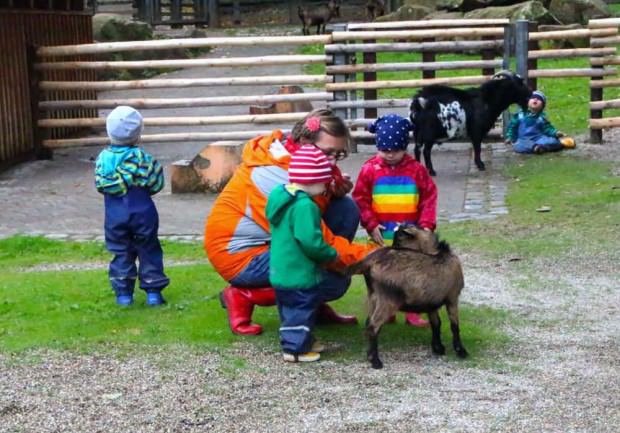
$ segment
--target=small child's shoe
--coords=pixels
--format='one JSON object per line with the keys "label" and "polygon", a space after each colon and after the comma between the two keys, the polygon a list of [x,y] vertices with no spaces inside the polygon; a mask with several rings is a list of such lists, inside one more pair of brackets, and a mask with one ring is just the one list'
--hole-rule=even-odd
{"label": "small child's shoe", "polygon": [[546,149],[542,146],[538,145],[533,148],[533,152],[536,154],[542,154],[546,152]]}
{"label": "small child's shoe", "polygon": [[161,293],[161,292],[156,291],[158,292],[147,292],[146,301],[146,305],[151,306],[156,306],[164,304],[166,302]]}
{"label": "small child's shoe", "polygon": [[429,327],[430,326],[428,321],[423,319],[421,316],[415,313],[406,313],[405,318],[405,323],[408,325],[423,328]]}
{"label": "small child's shoe", "polygon": [[283,357],[284,361],[297,363],[298,362],[315,362],[320,360],[320,353],[314,352],[301,353],[297,354],[284,352]]}
{"label": "small child's shoe", "polygon": [[577,147],[574,139],[570,137],[565,136],[561,138],[560,139],[560,143],[562,144],[563,148],[570,149]]}
{"label": "small child's shoe", "polygon": [[133,299],[133,295],[129,294],[121,294],[116,296],[116,304],[122,306],[127,306],[132,305],[134,301]]}

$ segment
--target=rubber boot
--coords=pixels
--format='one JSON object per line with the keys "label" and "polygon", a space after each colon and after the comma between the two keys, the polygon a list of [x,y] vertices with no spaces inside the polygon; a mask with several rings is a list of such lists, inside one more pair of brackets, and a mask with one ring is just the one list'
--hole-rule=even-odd
{"label": "rubber boot", "polygon": [[275,304],[275,291],[271,288],[265,288],[247,289],[228,286],[220,294],[220,299],[222,306],[228,310],[228,317],[230,326],[233,333],[240,335],[258,335],[263,331],[260,325],[251,323],[251,317],[255,305],[268,306]]}
{"label": "rubber boot", "polygon": [[430,326],[428,321],[422,318],[419,314],[415,313],[406,313],[405,316],[405,324],[412,326],[423,328],[429,327]]}
{"label": "rubber boot", "polygon": [[319,324],[357,324],[358,322],[356,317],[351,315],[342,315],[338,313],[330,307],[327,303],[324,303],[319,306],[317,310],[316,323]]}

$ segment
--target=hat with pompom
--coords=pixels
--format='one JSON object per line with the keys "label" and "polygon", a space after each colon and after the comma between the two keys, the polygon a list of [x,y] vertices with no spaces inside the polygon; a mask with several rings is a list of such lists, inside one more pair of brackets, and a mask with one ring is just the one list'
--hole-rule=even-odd
{"label": "hat with pompom", "polygon": [[377,149],[381,151],[390,151],[405,150],[409,143],[409,132],[413,130],[413,125],[409,120],[395,114],[390,114],[380,117],[368,126],[369,132],[374,133],[376,142]]}
{"label": "hat with pompom", "polygon": [[543,105],[543,109],[546,105],[546,101],[547,101],[546,97],[543,92],[539,91],[533,91],[530,97],[531,100],[533,98],[541,101]]}
{"label": "hat with pompom", "polygon": [[290,183],[306,184],[329,183],[332,179],[332,166],[325,155],[322,150],[315,146],[311,145],[304,145],[291,156],[288,172]]}

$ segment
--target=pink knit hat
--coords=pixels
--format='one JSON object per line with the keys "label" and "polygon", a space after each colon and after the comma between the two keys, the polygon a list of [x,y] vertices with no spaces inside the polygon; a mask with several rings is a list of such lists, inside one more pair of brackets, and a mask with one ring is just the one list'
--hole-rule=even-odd
{"label": "pink knit hat", "polygon": [[290,183],[309,184],[326,183],[332,180],[332,167],[325,155],[319,148],[311,145],[304,145],[292,155],[288,171]]}

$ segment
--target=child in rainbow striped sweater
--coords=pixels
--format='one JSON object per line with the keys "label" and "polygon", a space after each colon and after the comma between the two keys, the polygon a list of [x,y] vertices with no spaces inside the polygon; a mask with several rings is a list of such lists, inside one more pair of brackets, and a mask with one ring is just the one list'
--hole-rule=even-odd
{"label": "child in rainbow striped sweater", "polygon": [[[414,224],[424,229],[432,231],[436,225],[437,190],[434,182],[425,168],[406,152],[409,141],[409,132],[414,128],[409,120],[394,114],[390,114],[379,118],[368,127],[370,133],[375,133],[377,150],[377,155],[365,162],[362,167],[352,194],[360,210],[362,226],[366,229],[373,241],[380,245],[391,245],[397,225],[405,223]],[[427,327],[429,323],[414,313],[406,313],[406,323],[415,326]]]}

